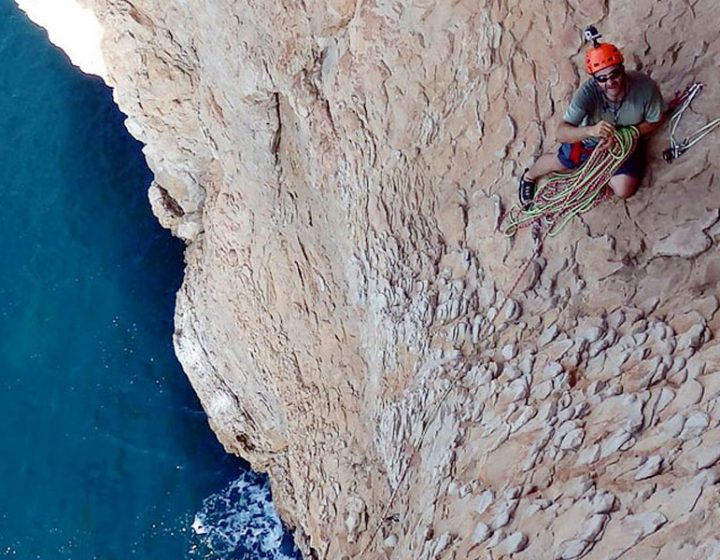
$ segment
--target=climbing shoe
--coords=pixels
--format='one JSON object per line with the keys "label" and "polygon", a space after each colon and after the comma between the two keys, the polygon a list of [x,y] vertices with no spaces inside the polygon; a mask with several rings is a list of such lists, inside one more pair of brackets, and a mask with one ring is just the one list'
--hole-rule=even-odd
{"label": "climbing shoe", "polygon": [[528,169],[525,169],[519,181],[518,195],[521,207],[527,210],[533,201],[536,189],[536,182],[525,178]]}

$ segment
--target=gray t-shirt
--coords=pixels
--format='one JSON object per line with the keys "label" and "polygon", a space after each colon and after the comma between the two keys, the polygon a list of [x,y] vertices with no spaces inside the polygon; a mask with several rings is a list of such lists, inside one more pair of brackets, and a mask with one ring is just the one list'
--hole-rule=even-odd
{"label": "gray t-shirt", "polygon": [[584,126],[593,125],[602,120],[618,126],[636,125],[644,121],[652,123],[660,121],[665,108],[665,104],[656,82],[646,75],[635,71],[628,71],[627,76],[627,88],[625,98],[619,103],[611,103],[605,97],[599,85],[592,78],[583,83],[575,93],[571,102],[563,117],[563,121],[576,126]]}

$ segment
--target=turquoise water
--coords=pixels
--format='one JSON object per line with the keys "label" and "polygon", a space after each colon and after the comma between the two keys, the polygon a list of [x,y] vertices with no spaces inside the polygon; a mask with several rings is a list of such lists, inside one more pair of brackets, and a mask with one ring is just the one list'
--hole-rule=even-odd
{"label": "turquoise water", "polygon": [[0,0],[0,174],[2,239],[0,243],[0,428],[0,558],[71,560],[247,559],[296,557],[288,535],[283,532],[269,501],[267,481],[224,453],[207,426],[206,418],[173,354],[171,342],[174,296],[183,276],[182,244],[160,228],[150,211],[145,192],[151,178],[137,143],[126,134],[109,90],[97,79],[81,75],[10,0]]}

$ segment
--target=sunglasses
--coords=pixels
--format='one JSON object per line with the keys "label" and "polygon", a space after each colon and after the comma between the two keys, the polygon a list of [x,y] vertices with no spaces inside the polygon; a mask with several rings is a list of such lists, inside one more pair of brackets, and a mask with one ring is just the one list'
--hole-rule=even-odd
{"label": "sunglasses", "polygon": [[609,73],[601,76],[594,76],[594,79],[599,83],[605,83],[611,80],[618,78],[624,74],[624,67],[620,66]]}

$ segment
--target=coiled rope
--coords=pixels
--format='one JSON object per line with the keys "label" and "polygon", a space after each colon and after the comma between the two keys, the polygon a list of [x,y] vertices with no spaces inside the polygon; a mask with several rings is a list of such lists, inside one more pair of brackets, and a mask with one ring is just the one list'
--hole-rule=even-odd
{"label": "coiled rope", "polygon": [[501,224],[501,229],[506,236],[514,236],[520,228],[526,227],[534,223],[544,222],[550,225],[547,235],[556,236],[572,218],[588,211],[607,197],[607,186],[614,173],[636,148],[639,132],[635,126],[616,128],[613,144],[608,149],[595,148],[585,163],[579,168],[571,172],[553,174],[550,179],[541,184],[530,207],[526,210],[516,204],[508,212]]}

